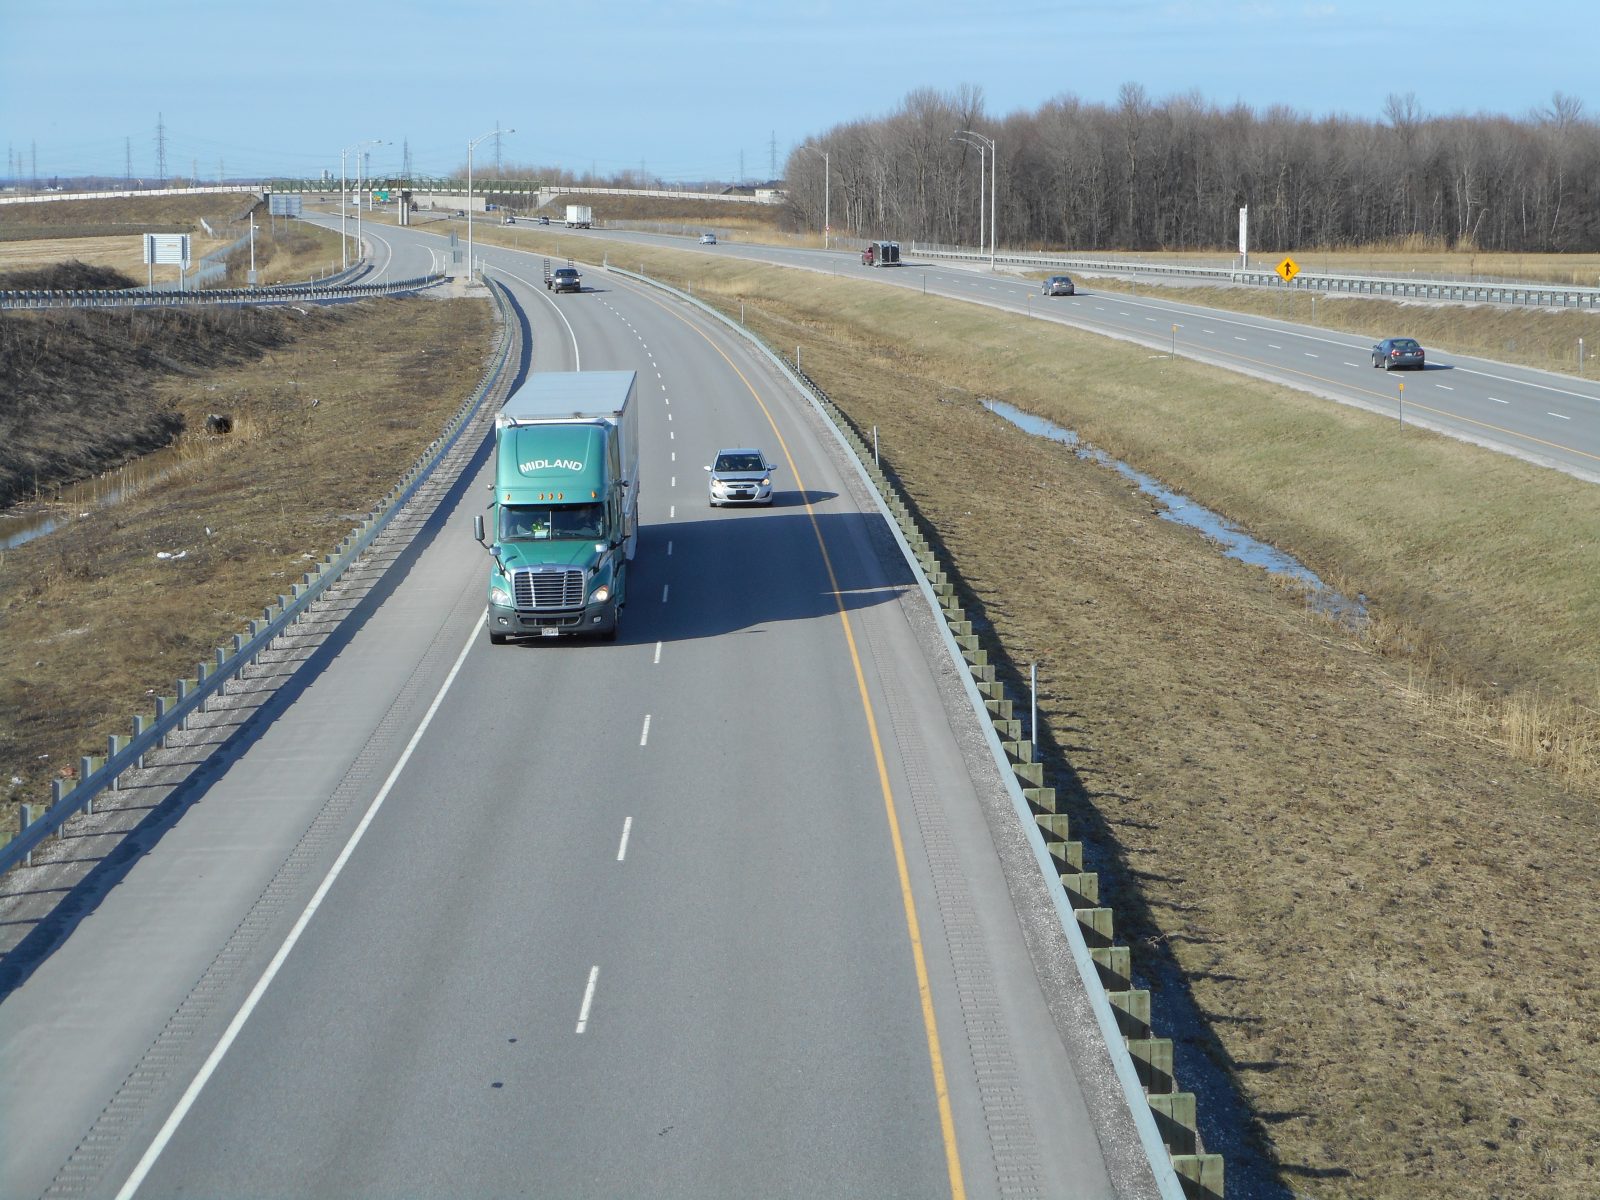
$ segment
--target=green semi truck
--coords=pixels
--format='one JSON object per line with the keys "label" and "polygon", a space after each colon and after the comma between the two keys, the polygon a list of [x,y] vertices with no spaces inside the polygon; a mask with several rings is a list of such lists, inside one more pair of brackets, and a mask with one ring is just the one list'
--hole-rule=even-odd
{"label": "green semi truck", "polygon": [[491,642],[499,645],[515,638],[589,635],[613,641],[626,598],[628,564],[636,554],[639,497],[636,374],[630,371],[534,373],[512,394],[496,417],[494,494],[488,512],[489,541],[483,515],[474,516],[474,534],[493,557],[488,586],[488,625]]}

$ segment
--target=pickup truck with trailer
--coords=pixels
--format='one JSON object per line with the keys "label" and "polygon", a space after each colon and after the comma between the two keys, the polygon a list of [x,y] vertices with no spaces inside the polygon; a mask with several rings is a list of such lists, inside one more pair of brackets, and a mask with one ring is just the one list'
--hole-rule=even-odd
{"label": "pickup truck with trailer", "polygon": [[567,204],[566,209],[565,225],[569,228],[582,228],[587,229],[592,227],[592,207],[587,205]]}
{"label": "pickup truck with trailer", "polygon": [[631,371],[536,372],[508,398],[495,422],[495,476],[487,523],[483,514],[474,517],[474,534],[491,555],[487,602],[490,641],[498,646],[515,638],[590,635],[614,641],[626,595],[628,566],[637,549],[639,496],[636,373]]}

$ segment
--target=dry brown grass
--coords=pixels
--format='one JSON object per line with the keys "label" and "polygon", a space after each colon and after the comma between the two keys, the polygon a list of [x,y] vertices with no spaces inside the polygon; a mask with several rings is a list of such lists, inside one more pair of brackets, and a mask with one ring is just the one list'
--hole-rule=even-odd
{"label": "dry brown grass", "polygon": [[[164,688],[236,631],[345,534],[394,481],[396,465],[410,462],[475,386],[488,349],[491,318],[486,303],[411,299],[378,301],[286,318],[299,324],[294,340],[255,362],[167,378],[158,385],[160,398],[185,418],[176,471],[132,500],[101,510],[0,557],[0,795],[39,802],[50,778],[87,753],[103,753],[107,733],[127,733],[131,713],[149,710],[148,692]],[[234,416],[234,434],[216,439],[204,433],[204,415],[220,411]],[[15,830],[14,803],[6,803],[0,819]],[[156,559],[158,551],[185,554],[182,559]]]}

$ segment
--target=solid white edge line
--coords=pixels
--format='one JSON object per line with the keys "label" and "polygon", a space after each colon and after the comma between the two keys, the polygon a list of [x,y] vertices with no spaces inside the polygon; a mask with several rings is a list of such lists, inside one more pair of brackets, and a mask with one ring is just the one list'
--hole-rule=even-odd
{"label": "solid white edge line", "polygon": [[575,1032],[580,1035],[584,1033],[587,1025],[598,976],[599,967],[596,965],[591,968]]}
{"label": "solid white edge line", "polygon": [[641,736],[639,744],[642,747],[647,745],[651,721],[651,714],[646,714],[643,721]]}
{"label": "solid white edge line", "polygon": [[625,856],[631,830],[631,816],[625,818],[625,819],[618,851],[616,861],[621,862],[625,861]]}
{"label": "solid white edge line", "polygon": [[656,645],[653,661],[657,666],[660,662],[663,643],[659,640]]}
{"label": "solid white edge line", "polygon": [[327,874],[241,1007],[118,1194],[116,1200],[131,1200],[244,1026],[367,831],[429,726],[461,669],[487,619],[487,611],[476,621],[451,669],[398,760]]}
{"label": "solid white edge line", "polygon": [[[551,296],[546,295],[545,297],[567,328],[572,343],[574,356],[574,370],[581,370],[581,356],[575,331],[559,304],[555,302]],[[497,265],[485,263],[485,269],[494,269],[521,282],[536,295],[539,294],[533,284],[522,276]]]}

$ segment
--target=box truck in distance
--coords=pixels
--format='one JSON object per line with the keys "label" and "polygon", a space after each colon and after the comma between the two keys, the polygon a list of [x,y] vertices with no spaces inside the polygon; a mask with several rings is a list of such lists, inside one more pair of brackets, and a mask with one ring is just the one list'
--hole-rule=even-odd
{"label": "box truck in distance", "polygon": [[568,228],[592,228],[592,207],[587,205],[567,204],[565,223]]}
{"label": "box truck in distance", "polygon": [[513,638],[587,634],[614,640],[626,598],[628,565],[636,553],[639,493],[636,376],[632,371],[533,373],[508,399],[496,418],[493,495],[486,516],[474,516],[474,533],[493,558],[488,581],[488,624],[491,642],[499,645]]}

